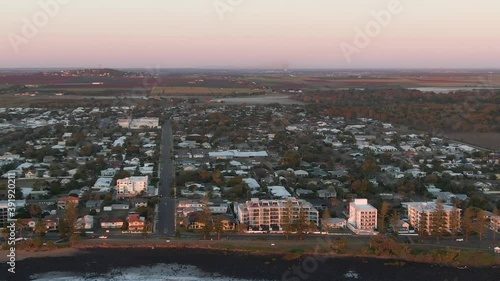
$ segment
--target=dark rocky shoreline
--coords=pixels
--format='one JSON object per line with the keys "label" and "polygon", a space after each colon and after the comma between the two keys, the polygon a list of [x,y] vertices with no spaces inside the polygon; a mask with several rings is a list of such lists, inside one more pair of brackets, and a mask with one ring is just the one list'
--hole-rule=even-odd
{"label": "dark rocky shoreline", "polygon": [[[300,259],[290,260],[283,259],[283,255],[252,255],[243,253],[218,250],[165,248],[98,248],[88,249],[77,255],[62,257],[28,258],[17,262],[15,275],[7,272],[8,266],[4,262],[0,267],[0,280],[30,280],[30,275],[42,273],[64,271],[72,272],[76,276],[88,273],[104,274],[114,269],[175,263],[195,266],[210,275],[217,274],[235,278],[273,280],[287,280],[291,281],[312,280],[316,281],[327,280],[332,280],[409,281],[415,280],[436,281],[465,281],[469,280],[480,281],[500,281],[500,268],[473,268],[461,269],[453,267],[407,262],[370,258],[326,258],[311,256],[304,256]],[[145,275],[143,280],[148,280]]]}

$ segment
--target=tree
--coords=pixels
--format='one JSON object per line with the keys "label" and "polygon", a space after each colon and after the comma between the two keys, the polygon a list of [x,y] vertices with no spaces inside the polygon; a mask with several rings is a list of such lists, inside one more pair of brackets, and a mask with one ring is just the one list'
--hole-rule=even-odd
{"label": "tree", "polygon": [[[496,232],[497,234],[498,227],[495,223],[491,223],[491,225],[493,229],[493,241],[496,241]],[[494,215],[496,216],[500,216],[500,210],[497,208],[495,208],[493,212]]]}
{"label": "tree", "polygon": [[443,235],[445,231],[446,219],[446,213],[444,210],[444,205],[442,202],[438,202],[436,208],[436,210],[432,213],[431,218],[431,234],[435,236],[436,236],[437,241]]}
{"label": "tree", "polygon": [[371,158],[365,160],[362,166],[362,169],[365,175],[368,177],[372,176],[375,173],[379,170],[379,166],[377,164],[375,159]]}
{"label": "tree", "polygon": [[460,212],[457,207],[455,203],[450,214],[450,218],[449,222],[450,226],[449,229],[452,237],[454,241],[456,236],[460,229]]}
{"label": "tree", "polygon": [[33,204],[29,204],[28,207],[28,211],[31,216],[31,217],[36,218],[40,218],[42,215],[42,208],[40,208],[40,206]]}
{"label": "tree", "polygon": [[474,218],[474,211],[473,207],[468,207],[465,211],[464,215],[462,219],[462,223],[461,224],[464,230],[465,238],[467,242],[468,240],[468,238],[470,234],[471,234],[475,227],[473,222]]}
{"label": "tree", "polygon": [[19,237],[22,237],[22,231],[27,229],[28,227],[28,225],[21,219],[17,219],[15,225],[15,226],[17,229],[19,233]]}
{"label": "tree", "polygon": [[4,226],[2,230],[2,237],[4,238],[5,244],[6,246],[8,242],[8,238],[10,234],[10,230],[6,227],[8,226]]}
{"label": "tree", "polygon": [[217,169],[217,170],[214,171],[212,175],[212,182],[217,185],[220,186],[224,183],[224,178],[222,176],[221,171]]}
{"label": "tree", "polygon": [[114,181],[121,179],[126,178],[131,176],[129,172],[124,170],[120,170],[122,171],[117,172],[115,176],[114,177]]}
{"label": "tree", "polygon": [[221,236],[221,232],[222,233],[224,229],[222,219],[221,217],[216,217],[213,223],[213,228],[217,235],[217,240],[220,240]]}
{"label": "tree", "polygon": [[34,231],[37,236],[40,237],[44,237],[47,231],[47,228],[43,220],[41,219],[39,219],[35,225]]}
{"label": "tree", "polygon": [[200,212],[199,222],[203,225],[202,229],[203,239],[205,239],[206,241],[208,234],[209,236],[212,230],[212,214],[210,209],[208,205],[208,200],[206,197],[203,201],[203,208],[201,214]]}
{"label": "tree", "polygon": [[385,223],[387,218],[390,206],[388,202],[387,201],[383,201],[380,209],[379,216],[378,228],[381,233],[385,233],[386,231]]}
{"label": "tree", "polygon": [[238,233],[243,233],[248,230],[248,226],[245,224],[240,222],[238,225]]}
{"label": "tree", "polygon": [[142,234],[144,239],[146,239],[149,233],[149,231],[151,227],[151,223],[148,221],[146,221],[144,225],[144,228],[142,230]]}
{"label": "tree", "polygon": [[487,215],[485,211],[481,209],[479,209],[476,214],[476,227],[475,227],[479,236],[480,241],[482,241],[482,239],[487,232],[488,226],[488,219]]}
{"label": "tree", "polygon": [[420,217],[420,219],[418,225],[418,234],[421,239],[422,242],[423,240],[423,238],[428,235],[427,228],[427,226],[428,216],[426,212],[423,212]]}
{"label": "tree", "polygon": [[285,152],[285,153],[281,162],[281,165],[286,168],[294,168],[299,167],[301,162],[301,158],[299,152],[292,150]]}
{"label": "tree", "polygon": [[283,210],[283,216],[281,220],[281,225],[286,236],[286,240],[288,240],[289,236],[289,235],[293,230],[292,220],[293,212],[293,206],[292,201],[288,199],[285,204],[285,206]]}
{"label": "tree", "polygon": [[294,223],[294,229],[297,233],[297,237],[298,236],[300,240],[303,240],[304,236],[309,228],[309,223],[308,217],[305,212],[304,208],[301,207],[299,211],[299,215],[297,219]]}
{"label": "tree", "polygon": [[327,235],[328,233],[328,229],[327,224],[328,226],[328,221],[329,221],[331,217],[331,213],[329,208],[327,207],[326,207],[322,215],[322,225]]}
{"label": "tree", "polygon": [[74,242],[78,242],[77,239],[73,238],[74,235],[76,230],[76,225],[78,218],[78,211],[75,203],[69,203],[66,207],[65,212],[61,220],[60,219],[60,224],[59,228],[60,230],[60,234],[62,239],[67,238],[72,238],[72,243]]}
{"label": "tree", "polygon": [[390,218],[390,223],[392,227],[392,229],[395,235],[398,235],[399,233],[399,224],[400,218],[399,213],[395,210],[394,210]]}

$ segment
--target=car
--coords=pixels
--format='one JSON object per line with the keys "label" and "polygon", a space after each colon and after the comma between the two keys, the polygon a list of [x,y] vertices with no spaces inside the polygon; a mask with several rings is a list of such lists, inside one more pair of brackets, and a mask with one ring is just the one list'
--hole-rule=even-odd
{"label": "car", "polygon": [[456,241],[458,242],[462,242],[465,240],[462,238],[457,238]]}
{"label": "car", "polygon": [[108,237],[103,235],[98,237],[101,239],[107,239]]}

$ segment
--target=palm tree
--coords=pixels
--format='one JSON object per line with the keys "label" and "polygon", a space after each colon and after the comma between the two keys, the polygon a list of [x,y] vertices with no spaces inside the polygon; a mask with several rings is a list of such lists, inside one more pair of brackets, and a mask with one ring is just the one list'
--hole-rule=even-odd
{"label": "palm tree", "polygon": [[4,239],[6,245],[7,245],[8,239],[10,232],[8,228],[6,227],[8,226],[4,226],[2,230],[2,235]]}
{"label": "palm tree", "polygon": [[39,219],[35,225],[34,231],[37,236],[40,237],[44,237],[47,231],[47,228],[43,220],[41,219]]}
{"label": "palm tree", "polygon": [[27,229],[28,227],[28,226],[22,219],[18,218],[16,221],[15,227],[16,227],[19,233],[19,237],[22,237],[22,231]]}

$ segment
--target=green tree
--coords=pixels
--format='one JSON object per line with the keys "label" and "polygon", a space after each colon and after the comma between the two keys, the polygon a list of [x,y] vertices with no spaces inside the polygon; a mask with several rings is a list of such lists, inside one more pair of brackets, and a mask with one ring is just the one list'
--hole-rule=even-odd
{"label": "green tree", "polygon": [[208,203],[208,199],[204,198],[206,199],[203,202],[203,208],[201,214],[200,212],[199,222],[203,225],[202,229],[203,239],[207,240],[208,234],[209,236],[213,228],[212,219],[212,213],[209,207]]}
{"label": "green tree", "polygon": [[386,201],[383,201],[380,209],[379,216],[378,228],[381,233],[385,233],[386,231],[385,223],[387,219],[388,213],[390,208],[390,204]]}
{"label": "green tree", "polygon": [[114,177],[114,181],[121,179],[126,178],[131,176],[129,172],[124,170],[120,170],[122,171],[117,172]]}
{"label": "green tree", "polygon": [[488,225],[489,224],[487,215],[485,211],[481,209],[479,209],[476,214],[476,227],[475,227],[479,236],[480,241],[482,241],[483,238],[486,233],[487,233]]}
{"label": "green tree", "polygon": [[308,215],[306,213],[304,208],[300,207],[299,212],[298,218],[297,219],[294,223],[294,229],[296,232],[299,239],[299,240],[303,240],[305,235],[309,229],[309,225],[310,223],[308,219]]}
{"label": "green tree", "polygon": [[418,234],[421,240],[422,242],[423,240],[423,238],[429,234],[427,231],[428,216],[427,213],[423,212],[420,217],[420,219],[418,223]]}
{"label": "green tree", "polygon": [[19,237],[23,237],[22,235],[22,231],[27,229],[28,227],[28,225],[21,219],[17,219],[15,225],[15,226],[19,233]]}
{"label": "green tree", "polygon": [[[496,241],[496,234],[498,230],[498,226],[496,224],[492,223],[493,233],[493,241]],[[493,213],[494,215],[499,216],[500,216],[500,211],[499,209],[495,207]]]}
{"label": "green tree", "polygon": [[293,219],[293,205],[290,199],[288,199],[285,204],[285,206],[283,210],[283,215],[281,219],[281,226],[286,237],[286,240],[288,240],[290,235],[293,230],[293,223],[292,225]]}
{"label": "green tree", "polygon": [[247,231],[248,227],[246,224],[240,222],[238,225],[238,233],[245,233],[243,232]]}
{"label": "green tree", "polygon": [[327,206],[323,212],[322,217],[322,225],[327,235],[329,230],[327,225],[331,217],[331,213],[329,208]]}
{"label": "green tree", "polygon": [[4,242],[6,246],[8,242],[8,238],[10,234],[10,230],[6,227],[8,226],[4,226],[2,230],[2,237],[4,238]]}
{"label": "green tree", "polygon": [[301,162],[301,158],[299,152],[294,150],[286,151],[281,162],[281,165],[286,168],[294,168],[299,167]]}
{"label": "green tree", "polygon": [[40,237],[44,237],[47,231],[47,228],[43,220],[41,219],[39,219],[35,225],[34,231],[37,236]]}
{"label": "green tree", "polygon": [[450,214],[449,225],[450,225],[449,230],[453,240],[455,240],[455,238],[457,234],[460,230],[460,212],[455,203]]}
{"label": "green tree", "polygon": [[73,245],[73,242],[78,242],[78,240],[73,237],[76,231],[76,225],[78,218],[78,212],[77,207],[75,203],[69,203],[66,207],[64,214],[61,219],[59,228],[60,230],[60,234],[62,239],[66,238],[70,238],[72,242],[71,242]]}
{"label": "green tree", "polygon": [[223,178],[220,170],[217,169],[213,172],[212,177],[212,182],[218,186],[221,186],[224,182],[224,178]]}
{"label": "green tree", "polygon": [[436,208],[436,209],[431,215],[431,234],[436,237],[437,241],[444,234],[446,226],[446,213],[444,209],[444,205],[442,202],[438,202]]}
{"label": "green tree", "polygon": [[217,240],[220,240],[221,236],[222,233],[224,229],[222,219],[221,217],[216,217],[213,223],[213,228],[214,230],[217,235]]}
{"label": "green tree", "polygon": [[474,225],[474,211],[473,207],[468,207],[465,211],[464,216],[463,216],[461,225],[462,225],[464,232],[466,241],[468,241],[468,239],[470,235],[474,230],[475,226]]}
{"label": "green tree", "polygon": [[390,218],[390,223],[392,227],[394,234],[397,235],[399,234],[399,224],[400,218],[399,213],[395,210],[394,210]]}

